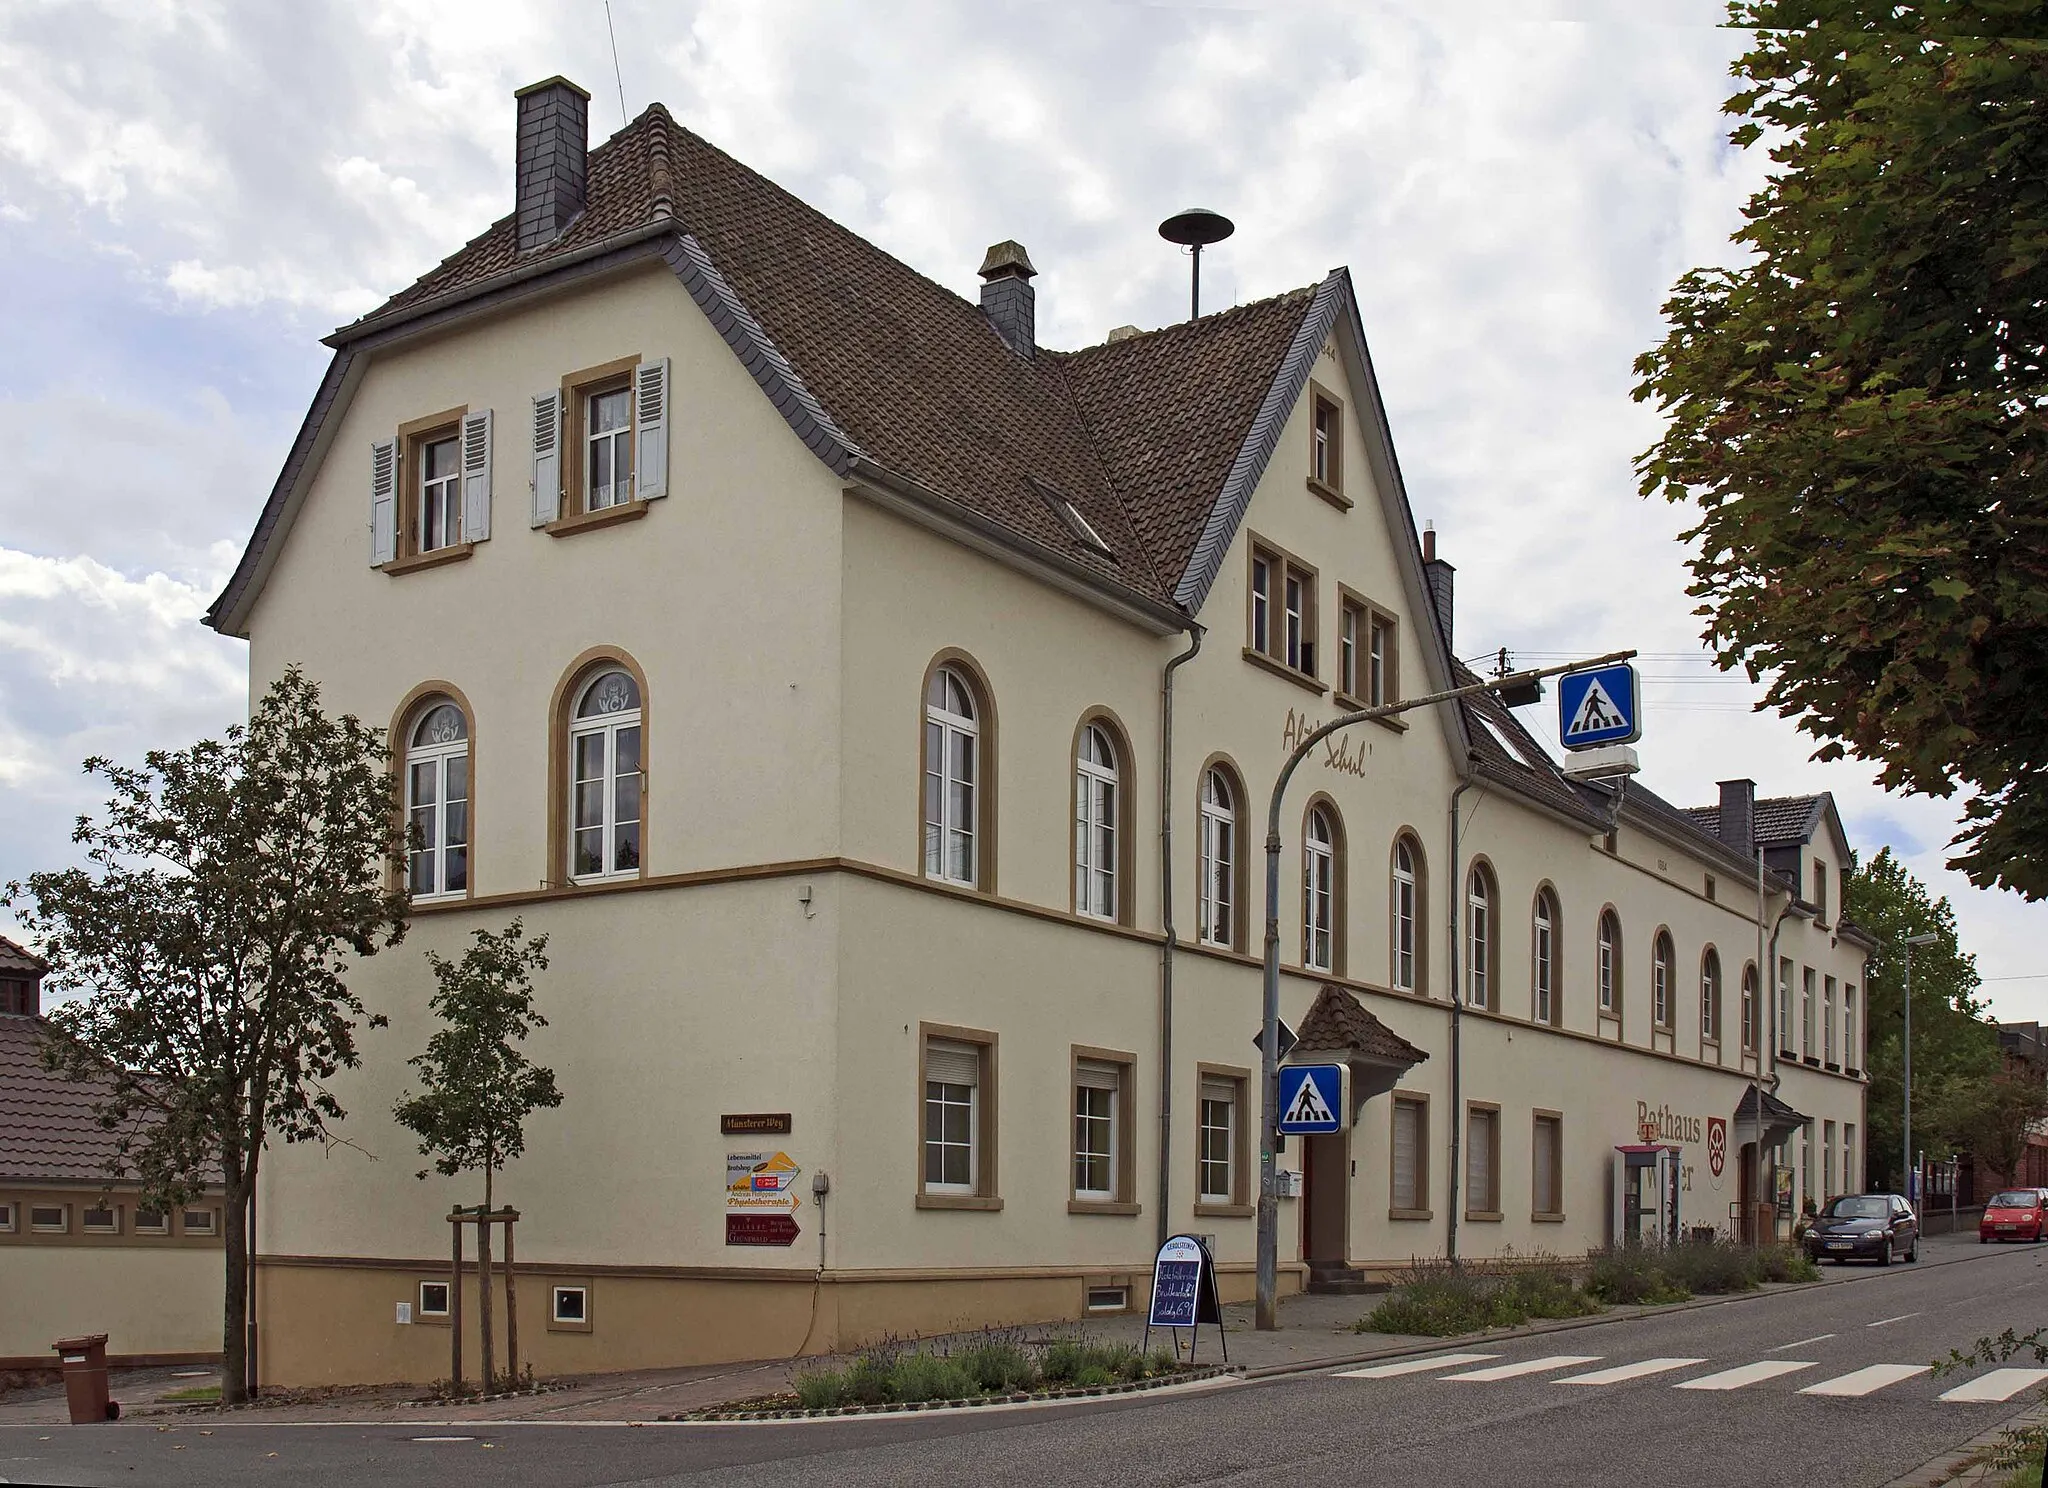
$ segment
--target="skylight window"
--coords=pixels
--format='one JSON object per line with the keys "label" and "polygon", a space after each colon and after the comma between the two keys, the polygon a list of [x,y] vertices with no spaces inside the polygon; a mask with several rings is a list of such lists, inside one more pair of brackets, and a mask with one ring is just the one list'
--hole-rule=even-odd
{"label": "skylight window", "polygon": [[1525,746],[1515,740],[1486,713],[1474,708],[1470,714],[1509,757],[1531,770],[1541,770],[1548,761],[1541,763],[1532,758]]}
{"label": "skylight window", "polygon": [[1026,477],[1033,490],[1077,540],[1106,557],[1111,555],[1110,547],[1068,498],[1049,484],[1035,477]]}

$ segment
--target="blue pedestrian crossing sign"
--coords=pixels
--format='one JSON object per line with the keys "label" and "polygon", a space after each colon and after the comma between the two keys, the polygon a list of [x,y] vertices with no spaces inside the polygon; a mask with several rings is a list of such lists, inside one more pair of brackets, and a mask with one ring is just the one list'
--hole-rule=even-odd
{"label": "blue pedestrian crossing sign", "polygon": [[1283,1135],[1302,1135],[1332,1133],[1343,1130],[1345,1067],[1337,1064],[1283,1065],[1278,1072],[1279,1117],[1276,1130]]}
{"label": "blue pedestrian crossing sign", "polygon": [[1560,739],[1564,749],[1573,750],[1635,742],[1642,735],[1636,672],[1631,664],[1620,663],[1562,675],[1558,683]]}

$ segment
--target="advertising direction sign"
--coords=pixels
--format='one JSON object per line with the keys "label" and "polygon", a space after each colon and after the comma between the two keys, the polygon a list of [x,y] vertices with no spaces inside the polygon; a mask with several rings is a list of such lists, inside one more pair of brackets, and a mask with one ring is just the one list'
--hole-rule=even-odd
{"label": "advertising direction sign", "polygon": [[[1179,1234],[1172,1237],[1157,1251],[1145,1343],[1149,1350],[1149,1330],[1154,1327],[1190,1330],[1189,1359],[1191,1363],[1200,1324],[1215,1324],[1220,1338],[1223,1332],[1213,1259],[1204,1241],[1198,1236]],[[1179,1334],[1172,1333],[1178,1354]],[[1223,1344],[1225,1362],[1227,1358],[1227,1338]]]}
{"label": "advertising direction sign", "polygon": [[1279,1117],[1276,1130],[1283,1135],[1304,1135],[1334,1133],[1344,1129],[1346,1102],[1344,1098],[1345,1067],[1337,1064],[1282,1066],[1279,1070]]}
{"label": "advertising direction sign", "polygon": [[1636,670],[1626,662],[1563,675],[1558,680],[1560,741],[1567,751],[1635,742],[1642,735]]}

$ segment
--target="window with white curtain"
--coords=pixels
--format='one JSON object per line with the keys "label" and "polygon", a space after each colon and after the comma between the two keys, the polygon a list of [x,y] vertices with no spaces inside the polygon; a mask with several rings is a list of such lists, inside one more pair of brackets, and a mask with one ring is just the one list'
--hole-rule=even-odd
{"label": "window with white curtain", "polygon": [[429,708],[408,735],[406,750],[406,806],[410,832],[409,890],[415,899],[428,899],[461,894],[468,889],[469,730],[463,711],[450,701],[440,701]]}
{"label": "window with white curtain", "polygon": [[623,669],[601,671],[584,686],[573,711],[570,729],[571,790],[571,878],[580,881],[638,874],[641,866],[642,810],[642,699],[637,682]]}
{"label": "window with white curtain", "polygon": [[1078,913],[1114,920],[1118,912],[1117,856],[1120,778],[1118,755],[1110,736],[1102,726],[1091,724],[1083,730],[1076,762],[1074,792],[1075,814],[1075,906]]}
{"label": "window with white curtain", "polygon": [[1304,843],[1304,964],[1311,969],[1327,971],[1334,967],[1336,892],[1336,838],[1334,825],[1327,809],[1319,805],[1310,811]]}
{"label": "window with white curtain", "polygon": [[1201,943],[1229,948],[1235,940],[1235,878],[1238,854],[1238,822],[1236,792],[1226,771],[1214,765],[1204,773],[1200,801],[1198,847],[1198,935]]}
{"label": "window with white curtain", "polygon": [[926,877],[971,887],[979,883],[978,822],[980,779],[980,714],[972,687],[953,667],[940,667],[933,672],[926,697],[924,757],[924,870]]}

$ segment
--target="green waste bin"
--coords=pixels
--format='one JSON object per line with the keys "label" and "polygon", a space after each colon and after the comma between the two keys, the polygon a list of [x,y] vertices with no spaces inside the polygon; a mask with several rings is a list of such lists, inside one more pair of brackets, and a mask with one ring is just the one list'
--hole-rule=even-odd
{"label": "green waste bin", "polygon": [[52,1345],[60,1357],[71,1421],[75,1424],[88,1424],[118,1419],[121,1407],[110,1398],[106,1353],[107,1335],[90,1335],[60,1340]]}

